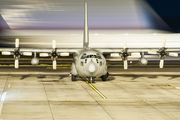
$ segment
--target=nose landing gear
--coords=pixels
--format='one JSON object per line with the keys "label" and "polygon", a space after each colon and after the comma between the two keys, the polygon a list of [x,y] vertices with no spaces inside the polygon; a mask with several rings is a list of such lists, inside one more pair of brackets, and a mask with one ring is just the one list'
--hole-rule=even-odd
{"label": "nose landing gear", "polygon": [[94,79],[96,79],[94,77],[90,77],[89,79],[88,77],[88,83],[94,83]]}

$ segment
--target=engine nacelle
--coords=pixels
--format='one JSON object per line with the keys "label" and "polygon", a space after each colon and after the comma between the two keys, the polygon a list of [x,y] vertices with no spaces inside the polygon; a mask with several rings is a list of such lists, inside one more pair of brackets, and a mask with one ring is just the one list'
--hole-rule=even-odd
{"label": "engine nacelle", "polygon": [[147,65],[148,61],[146,58],[139,58],[138,63],[142,66],[143,66]]}
{"label": "engine nacelle", "polygon": [[39,59],[35,57],[31,59],[31,64],[34,65],[38,65],[39,61]]}

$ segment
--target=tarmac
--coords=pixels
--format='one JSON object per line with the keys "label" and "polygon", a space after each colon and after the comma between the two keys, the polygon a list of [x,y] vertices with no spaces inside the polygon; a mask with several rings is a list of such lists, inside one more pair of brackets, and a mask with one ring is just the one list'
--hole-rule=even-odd
{"label": "tarmac", "polygon": [[77,78],[78,81],[72,82],[69,73],[70,69],[66,69],[62,68],[55,70],[44,68],[19,68],[18,70],[13,68],[0,68],[0,120],[30,120],[34,119],[39,120],[180,120],[180,68],[166,68],[162,69],[158,68],[129,68],[127,71],[117,67],[115,68],[109,68],[110,77],[104,83],[100,78],[96,78],[95,83],[89,84],[86,82],[86,78]]}

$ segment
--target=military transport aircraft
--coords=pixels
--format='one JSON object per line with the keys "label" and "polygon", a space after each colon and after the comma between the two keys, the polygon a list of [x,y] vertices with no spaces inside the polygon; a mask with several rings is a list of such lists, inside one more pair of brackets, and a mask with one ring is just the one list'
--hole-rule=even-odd
{"label": "military transport aircraft", "polygon": [[88,82],[94,82],[95,77],[101,77],[103,81],[105,81],[109,74],[108,75],[106,60],[103,54],[106,53],[110,54],[112,56],[117,56],[121,57],[124,63],[124,69],[128,69],[128,56],[138,55],[142,55],[139,59],[140,66],[141,65],[146,65],[149,61],[144,57],[144,53],[153,54],[158,54],[160,61],[160,65],[159,63],[160,68],[163,68],[165,56],[167,55],[172,56],[178,57],[178,53],[175,53],[179,51],[180,51],[180,48],[167,48],[165,47],[166,43],[166,40],[163,40],[162,48],[127,48],[127,42],[128,41],[124,40],[124,47],[122,48],[114,48],[110,49],[104,48],[97,49],[89,48],[89,38],[88,23],[88,19],[87,2],[85,2],[84,7],[84,29],[83,44],[83,48],[79,49],[75,48],[70,48],[64,49],[60,48],[56,48],[56,42],[54,39],[52,42],[52,47],[51,49],[29,48],[20,48],[19,45],[19,41],[18,37],[15,41],[15,48],[0,48],[0,51],[2,51],[2,55],[13,55],[15,60],[15,68],[18,68],[20,55],[28,56],[30,55],[31,56],[33,51],[34,53],[34,58],[32,58],[31,63],[34,64],[38,64],[39,62],[38,58],[36,57],[36,53],[40,53],[39,54],[40,57],[44,57],[51,56],[52,62],[53,60],[53,69],[56,69],[56,59],[60,56],[68,56],[70,52],[73,56],[73,61],[71,69],[71,81],[75,81],[77,76],[82,76],[80,77],[88,78]]}

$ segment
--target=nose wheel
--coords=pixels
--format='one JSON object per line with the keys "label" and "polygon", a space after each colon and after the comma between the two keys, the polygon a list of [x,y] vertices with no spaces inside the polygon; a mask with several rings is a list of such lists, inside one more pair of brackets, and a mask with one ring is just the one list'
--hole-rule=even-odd
{"label": "nose wheel", "polygon": [[88,77],[88,83],[94,83],[94,79],[96,79],[94,77],[90,77],[89,79]]}

